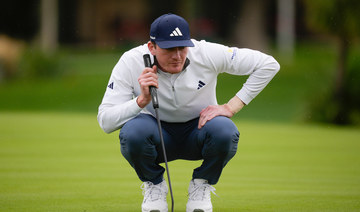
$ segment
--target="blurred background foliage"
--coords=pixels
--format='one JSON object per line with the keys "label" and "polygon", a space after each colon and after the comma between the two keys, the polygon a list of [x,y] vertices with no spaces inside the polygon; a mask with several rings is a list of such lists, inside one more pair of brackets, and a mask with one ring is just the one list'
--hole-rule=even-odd
{"label": "blurred background foliage", "polygon": [[14,77],[17,78],[25,78],[29,79],[42,78],[53,78],[57,76],[61,75],[59,68],[60,63],[58,55],[54,55],[46,54],[40,49],[25,49],[21,57]]}
{"label": "blurred background foliage", "polygon": [[343,125],[348,124],[358,123],[360,116],[360,96],[358,83],[360,79],[359,69],[360,65],[359,58],[352,58],[351,51],[355,44],[356,39],[360,36],[360,15],[359,10],[360,6],[360,2],[355,0],[335,0],[331,1],[321,0],[314,1],[306,0],[307,16],[307,21],[314,30],[325,32],[334,37],[337,44],[337,60],[336,73],[334,77],[333,82],[329,87],[327,94],[322,94],[322,98],[317,101],[311,101],[312,105],[308,110],[313,114],[311,119],[315,120],[334,123]]}
{"label": "blurred background foliage", "polygon": [[[96,113],[104,92],[112,69],[124,51],[148,41],[149,24],[158,16],[170,12],[178,14],[186,18],[190,24],[192,37],[239,47],[257,49],[274,56],[281,63],[281,70],[265,90],[253,102],[233,118],[270,121],[303,122],[322,122],[343,125],[360,125],[360,69],[359,31],[360,27],[360,2],[355,0],[233,0],[217,1],[213,0],[185,1],[117,0],[61,0],[14,0],[1,2],[0,11],[0,100],[0,111],[50,111],[87,112]],[[224,74],[220,75],[217,89],[219,104],[227,102],[240,88],[246,77],[236,77]]]}

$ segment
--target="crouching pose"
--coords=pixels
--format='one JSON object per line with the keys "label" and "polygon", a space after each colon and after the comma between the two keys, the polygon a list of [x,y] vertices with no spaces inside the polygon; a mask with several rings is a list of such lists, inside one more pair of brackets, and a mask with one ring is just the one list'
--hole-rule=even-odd
{"label": "crouching pose", "polygon": [[[168,161],[179,159],[190,160],[202,160],[201,166],[194,169],[188,190],[188,201],[186,207],[186,212],[201,211],[207,212],[212,211],[211,194],[216,189],[212,186],[217,183],[225,166],[236,153],[239,137],[238,129],[230,119],[233,115],[239,111],[261,92],[279,70],[279,65],[274,58],[258,51],[224,46],[224,45],[191,39],[188,24],[183,18],[173,14],[166,14],[159,17],[151,24],[150,33],[150,41],[123,54],[113,70],[104,96],[98,112],[98,123],[107,134],[121,128],[119,136],[122,154],[134,169],[139,179],[143,182],[144,196],[141,208],[143,212],[156,211],[169,211],[166,199],[168,188],[163,176],[165,170],[160,164],[164,162],[158,127],[151,101],[149,86],[156,86],[158,95],[159,111],[165,147]],[[221,73],[228,73],[234,75],[250,75],[243,85],[237,84],[233,85],[236,95],[225,104],[218,106],[216,98],[216,90],[217,76]],[[145,68],[143,60],[143,54],[150,54],[152,64],[150,68]]]}

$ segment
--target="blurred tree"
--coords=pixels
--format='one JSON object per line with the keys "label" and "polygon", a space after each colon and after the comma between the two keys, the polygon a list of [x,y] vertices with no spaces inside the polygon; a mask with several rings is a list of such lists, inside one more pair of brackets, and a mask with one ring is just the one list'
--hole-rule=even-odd
{"label": "blurred tree", "polygon": [[251,48],[263,51],[267,51],[269,49],[268,44],[269,44],[268,39],[266,32],[266,9],[269,5],[270,2],[266,0],[243,0],[240,5],[239,12],[240,16],[241,16],[240,20],[233,25],[234,29],[234,36],[235,34],[234,40],[237,46]]}
{"label": "blurred tree", "polygon": [[284,57],[289,60],[291,60],[293,56],[295,41],[295,0],[277,0],[277,37],[277,43],[279,51],[282,55]]}
{"label": "blurred tree", "polygon": [[[349,84],[351,79],[347,75],[348,68],[347,63],[351,44],[360,33],[360,0],[315,0],[317,1],[309,0],[305,0],[305,3],[307,11],[307,21],[314,29],[329,33],[337,38],[339,44],[338,53],[338,65],[336,73],[335,86],[331,97],[329,97],[329,101],[327,106],[331,106],[333,111],[331,113],[333,117],[329,117],[330,121],[337,124],[349,124],[350,120],[351,108],[354,108],[351,104],[353,98],[359,98],[359,93],[354,96],[349,95],[354,92],[351,92]],[[356,109],[359,110],[359,106],[355,106]]]}
{"label": "blurred tree", "polygon": [[41,46],[42,50],[46,53],[53,53],[56,49],[58,45],[58,1],[56,0],[41,0],[41,19],[40,32]]}

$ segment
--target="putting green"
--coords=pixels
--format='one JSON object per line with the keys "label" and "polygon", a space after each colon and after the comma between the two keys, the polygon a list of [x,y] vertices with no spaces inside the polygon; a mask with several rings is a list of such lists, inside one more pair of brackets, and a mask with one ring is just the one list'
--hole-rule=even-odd
{"label": "putting green", "polygon": [[[97,123],[96,114],[24,112],[0,112],[0,211],[81,211],[139,211],[142,198],[139,180],[132,169],[122,157],[119,150],[118,133],[108,135],[102,132]],[[360,211],[360,130],[356,128],[348,128],[314,125],[300,125],[285,123],[255,122],[237,119],[236,123],[241,133],[238,152],[225,168],[219,183],[215,186],[217,195],[212,197],[215,211]],[[187,199],[187,189],[193,169],[201,162],[175,161],[169,164],[175,199],[175,211],[184,211]]]}

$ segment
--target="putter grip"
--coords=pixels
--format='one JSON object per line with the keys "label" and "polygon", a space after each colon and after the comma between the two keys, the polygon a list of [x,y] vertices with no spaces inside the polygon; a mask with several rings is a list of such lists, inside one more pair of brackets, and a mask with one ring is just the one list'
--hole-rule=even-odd
{"label": "putter grip", "polygon": [[[159,105],[157,95],[157,90],[155,86],[150,86],[149,89],[150,89],[150,93],[152,98],[152,101],[154,109],[157,108],[159,108]],[[150,67],[151,69],[151,64],[150,55],[148,54],[147,54],[143,55],[143,56],[145,67]]]}

